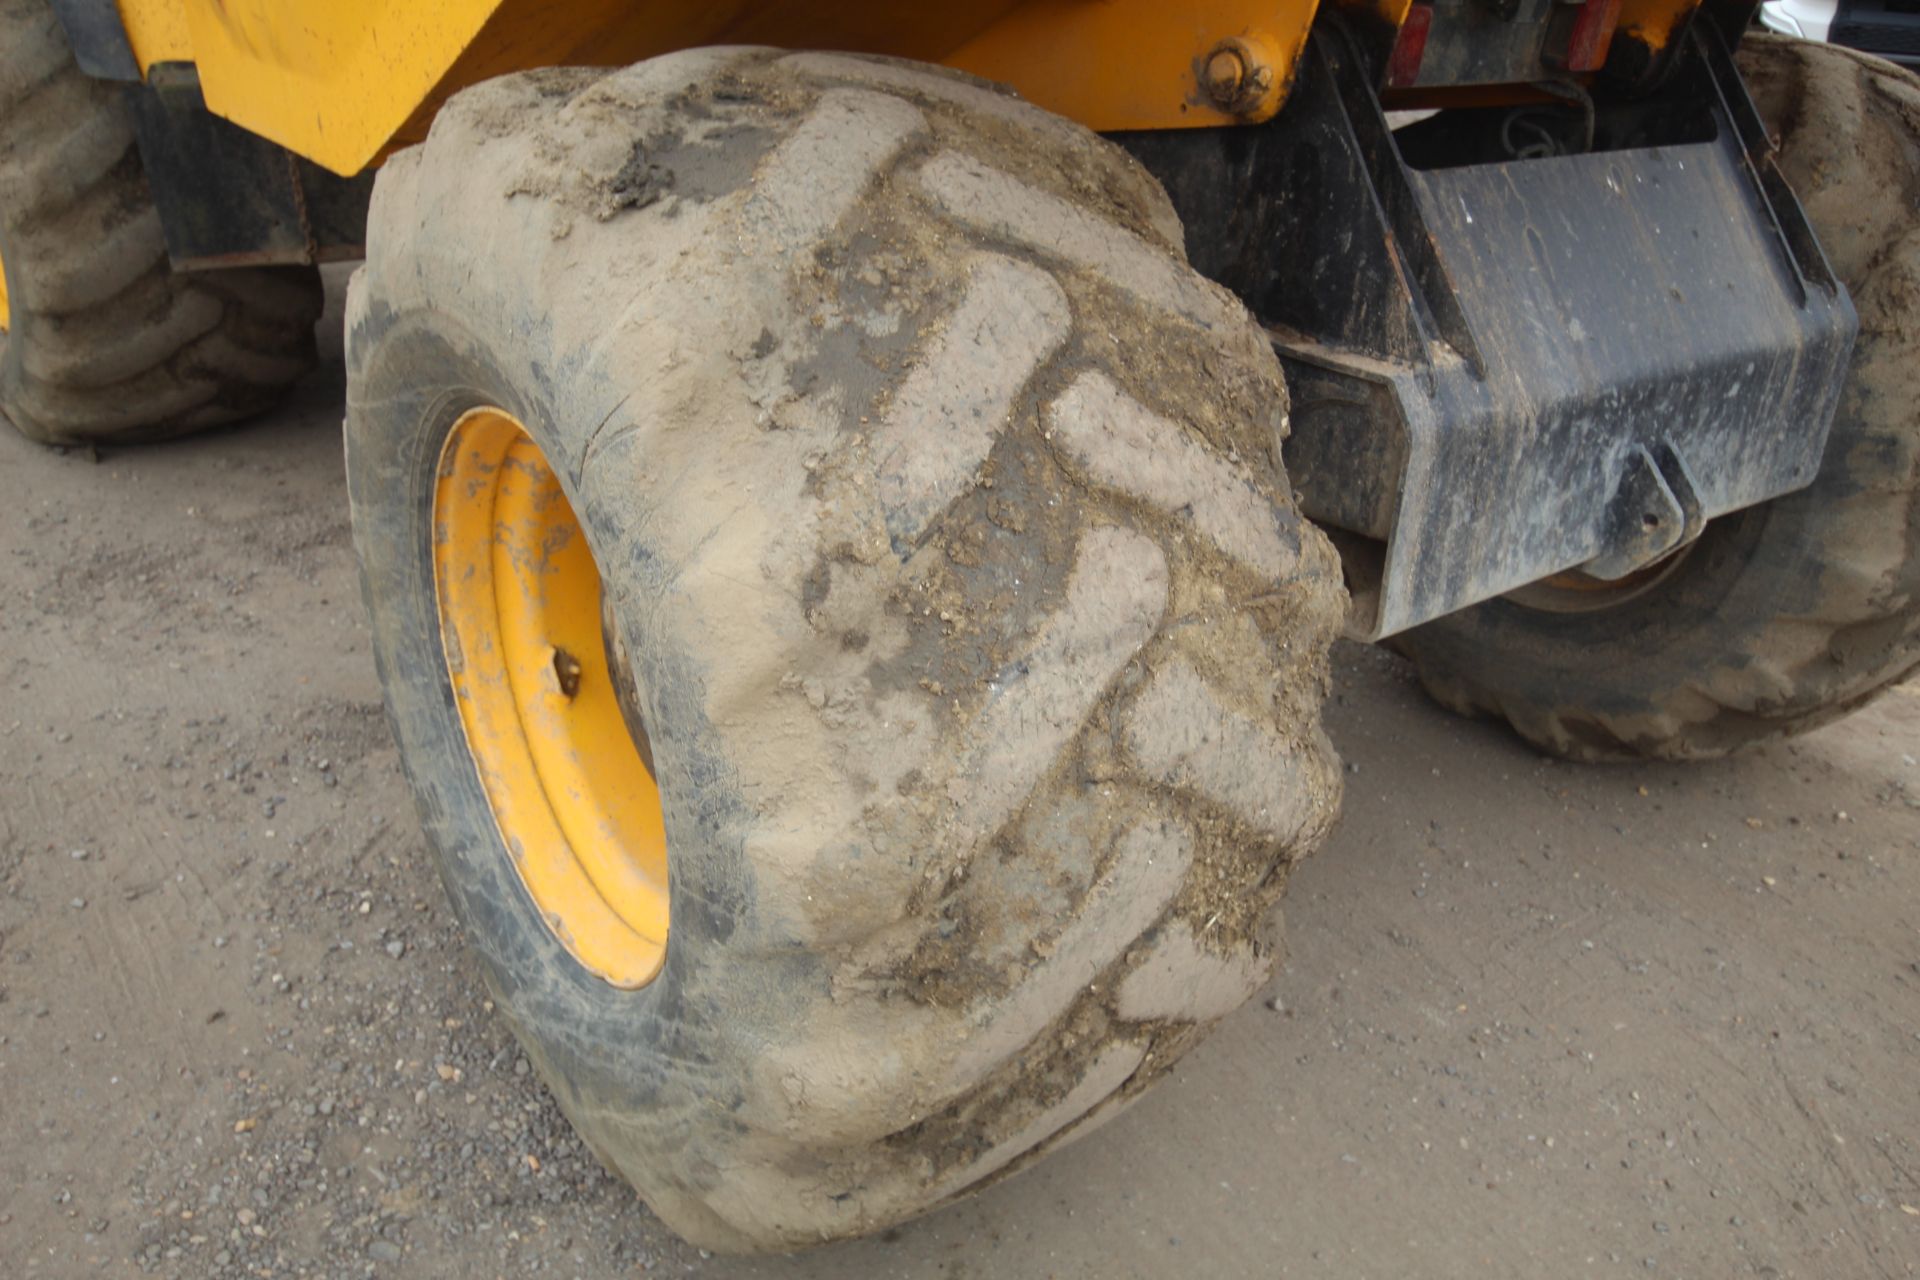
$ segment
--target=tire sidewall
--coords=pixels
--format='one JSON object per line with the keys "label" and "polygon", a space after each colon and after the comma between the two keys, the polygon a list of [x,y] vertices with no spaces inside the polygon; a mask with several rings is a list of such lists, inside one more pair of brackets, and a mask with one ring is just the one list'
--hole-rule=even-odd
{"label": "tire sidewall", "polygon": [[[1458,663],[1498,645],[1500,662],[1511,667],[1507,683],[1534,687],[1541,697],[1576,693],[1561,682],[1580,681],[1577,693],[1601,693],[1596,709],[1623,713],[1656,703],[1666,688],[1660,674],[1669,664],[1682,674],[1723,655],[1732,636],[1765,627],[1782,613],[1812,606],[1818,593],[1817,561],[1806,552],[1819,542],[1815,504],[1777,500],[1711,523],[1670,574],[1633,598],[1602,610],[1558,612],[1500,597],[1420,628],[1402,641],[1408,648]],[[1612,677],[1624,677],[1617,689],[1607,683]]]}
{"label": "tire sidewall", "polygon": [[[1565,713],[1624,726],[1661,717],[1694,698],[1710,698],[1778,720],[1780,731],[1822,723],[1855,705],[1823,679],[1792,683],[1796,665],[1780,666],[1777,655],[1799,653],[1799,619],[1817,619],[1828,610],[1828,568],[1848,552],[1847,526],[1861,518],[1851,507],[1863,498],[1861,439],[1844,411],[1830,434],[1820,474],[1811,488],[1715,520],[1672,573],[1638,596],[1605,610],[1559,613],[1498,598],[1429,624],[1391,642],[1415,660],[1436,696],[1456,709],[1499,711],[1537,742],[1547,723],[1539,716]],[[1724,742],[1711,721],[1685,726],[1676,737],[1618,738],[1605,729],[1588,740],[1541,742],[1581,756],[1713,754],[1744,742],[1750,734],[1736,727]]]}
{"label": "tire sidewall", "polygon": [[[0,406],[7,398],[4,388],[13,386],[20,375],[19,365],[21,344],[14,340],[23,313],[17,305],[19,295],[14,254],[8,251],[8,237],[3,219],[0,219],[0,271],[9,300],[10,313],[5,327],[0,329]],[[6,193],[0,190],[0,201],[5,201]]]}
{"label": "tire sidewall", "polygon": [[[24,302],[29,295],[22,287],[30,273],[28,265],[8,229],[7,209],[17,209],[32,202],[12,184],[0,180],[0,273],[4,275],[9,304],[7,327],[0,331],[0,414],[4,414],[6,405],[13,402],[24,375],[24,356],[31,342],[34,313]],[[38,432],[30,430],[27,422],[17,420],[15,425],[30,438],[38,439]]]}
{"label": "tire sidewall", "polygon": [[[482,340],[443,312],[378,316],[354,341],[362,357],[347,434],[347,467],[357,550],[390,719],[439,871],[493,991],[570,1115],[609,1101],[648,1124],[668,1124],[691,1102],[722,1106],[740,1086],[689,988],[713,951],[709,944],[738,925],[727,893],[709,891],[713,881],[736,882],[724,844],[677,842],[669,862],[670,928],[664,965],[655,980],[637,990],[619,990],[583,968],[543,919],[503,839],[469,749],[442,646],[433,576],[433,501],[442,447],[454,422],[470,408],[497,407],[514,415],[549,460],[571,456],[551,402],[512,370],[527,363],[499,359]],[[606,564],[604,538],[567,467],[554,467],[598,561]],[[702,1061],[708,1072],[692,1085],[671,1067],[689,1060]],[[656,739],[657,758],[666,757],[675,734],[664,724]],[[667,1100],[663,1093],[690,1088],[701,1097]]]}

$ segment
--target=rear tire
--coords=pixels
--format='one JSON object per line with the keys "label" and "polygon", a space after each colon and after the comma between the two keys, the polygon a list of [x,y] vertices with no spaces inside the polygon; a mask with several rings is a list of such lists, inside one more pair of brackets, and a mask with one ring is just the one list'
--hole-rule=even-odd
{"label": "rear tire", "polygon": [[47,0],[0,0],[0,256],[8,314],[0,332],[0,408],[27,437],[47,443],[97,443],[160,439],[234,421],[271,407],[315,362],[314,328],[324,299],[314,267],[254,268],[180,274],[172,271],[120,85],[91,79],[79,70]]}
{"label": "rear tire", "polygon": [[1576,759],[1704,758],[1822,725],[1864,704],[1920,665],[1920,268],[1920,78],[1889,63],[1834,46],[1754,34],[1739,48],[1739,61],[1761,113],[1782,141],[1781,163],[1860,315],[1860,336],[1820,473],[1810,488],[1711,522],[1695,546],[1660,580],[1603,610],[1559,614],[1501,598],[1397,637],[1435,700],[1458,712],[1505,717],[1531,744]]}
{"label": "rear tire", "polygon": [[[1285,389],[1267,341],[1236,301],[1188,269],[1164,194],[1116,147],[972,80],[894,61],[715,49],[617,71],[516,74],[464,92],[378,178],[367,261],[349,293],[348,469],[357,544],[389,711],[441,872],[503,1010],[579,1132],[680,1234],[716,1250],[783,1249],[876,1230],[1002,1175],[1114,1113],[1268,977],[1278,953],[1267,910],[1333,818],[1341,775],[1318,718],[1343,599],[1332,550],[1297,514],[1277,459]],[[477,404],[511,412],[555,472],[594,555],[649,739],[668,832],[671,926],[659,976],[634,991],[594,978],[535,909],[464,739],[436,607],[434,495],[443,438]]]}

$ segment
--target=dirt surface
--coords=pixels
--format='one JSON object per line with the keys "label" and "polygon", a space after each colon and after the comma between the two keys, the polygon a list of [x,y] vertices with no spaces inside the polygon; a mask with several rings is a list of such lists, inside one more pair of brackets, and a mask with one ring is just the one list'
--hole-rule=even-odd
{"label": "dirt surface", "polygon": [[146,451],[55,454],[0,432],[0,1268],[19,1276],[428,1276],[689,1274],[711,1277],[1376,1276],[1905,1276],[1920,1268],[1920,697],[1912,687],[1801,742],[1713,765],[1577,768],[1545,762],[1497,727],[1454,720],[1426,703],[1397,659],[1349,646],[1338,651],[1330,730],[1350,766],[1344,821],[1290,891],[1288,966],[1134,1110],[1029,1173],[881,1239],[783,1260],[708,1259],[677,1242],[577,1144],[491,1012],[433,878],[382,715],[360,610],[340,474],[338,326],[329,318],[324,367],[285,411],[240,432]]}

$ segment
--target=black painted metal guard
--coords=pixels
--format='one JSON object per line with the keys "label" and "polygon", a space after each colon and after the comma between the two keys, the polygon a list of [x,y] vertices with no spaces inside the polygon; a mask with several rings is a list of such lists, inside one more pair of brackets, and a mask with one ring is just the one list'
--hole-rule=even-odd
{"label": "black painted metal guard", "polygon": [[83,73],[94,78],[136,83],[142,78],[115,0],[47,0],[67,37],[77,65]]}
{"label": "black painted metal guard", "polygon": [[114,0],[49,0],[81,70],[93,78],[123,83],[144,170],[159,213],[173,266],[182,270],[312,262],[359,257],[364,252],[365,222],[373,175],[342,178],[208,112],[192,63],[157,63],[144,80]]}
{"label": "black painted metal guard", "polygon": [[1194,264],[1237,291],[1270,328],[1291,382],[1294,411],[1285,456],[1304,511],[1339,531],[1356,600],[1354,631],[1377,639],[1572,567],[1615,577],[1695,536],[1703,521],[1804,486],[1814,477],[1846,370],[1857,321],[1793,195],[1773,165],[1765,132],[1715,27],[1695,23],[1686,57],[1665,91],[1698,109],[1699,136],[1665,145],[1426,170],[1409,167],[1387,126],[1358,46],[1326,21],[1317,28],[1288,108],[1264,128],[1199,135],[1131,135],[1121,139],[1167,184],[1186,225]]}
{"label": "black painted metal guard", "polygon": [[146,82],[125,86],[143,167],[155,201],[173,266],[182,270],[319,262],[362,257],[373,173],[344,179],[208,111],[194,66],[184,63],[161,63],[151,68]]}

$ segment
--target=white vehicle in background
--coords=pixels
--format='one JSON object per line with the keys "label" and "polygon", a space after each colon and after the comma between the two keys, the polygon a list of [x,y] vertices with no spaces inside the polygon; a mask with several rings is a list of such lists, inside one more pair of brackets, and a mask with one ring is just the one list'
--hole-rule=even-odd
{"label": "white vehicle in background", "polygon": [[1766,28],[1787,35],[1858,49],[1910,68],[1920,68],[1920,0],[1765,0],[1759,11],[1759,20]]}

